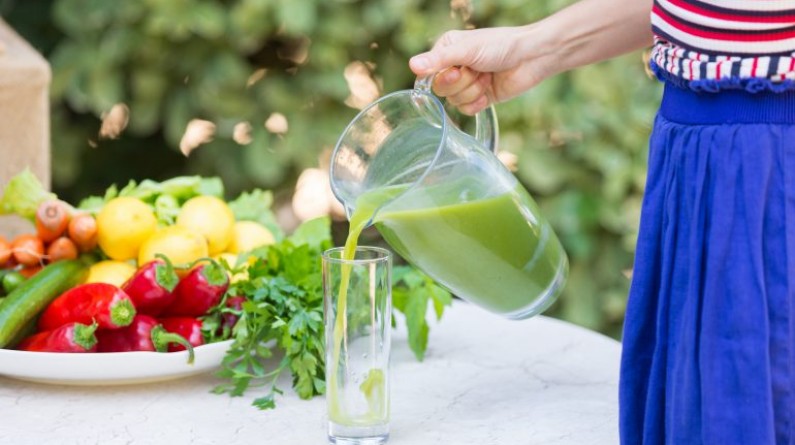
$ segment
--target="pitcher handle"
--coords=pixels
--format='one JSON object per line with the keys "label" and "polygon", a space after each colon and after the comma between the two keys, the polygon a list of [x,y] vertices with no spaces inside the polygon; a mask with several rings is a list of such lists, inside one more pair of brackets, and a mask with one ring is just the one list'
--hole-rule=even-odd
{"label": "pitcher handle", "polygon": [[[496,154],[498,143],[498,124],[496,112],[494,106],[490,104],[489,106],[475,115],[475,126],[476,128],[474,137],[490,151]],[[432,94],[432,83],[438,72],[430,75],[417,78],[414,85],[414,89],[425,93]]]}

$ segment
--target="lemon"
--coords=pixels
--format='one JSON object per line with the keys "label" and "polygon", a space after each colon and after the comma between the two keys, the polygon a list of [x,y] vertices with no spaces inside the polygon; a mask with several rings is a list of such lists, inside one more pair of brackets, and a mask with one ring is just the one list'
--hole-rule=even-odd
{"label": "lemon", "polygon": [[235,219],[232,211],[224,201],[218,198],[210,196],[198,196],[187,201],[182,207],[177,217],[176,225],[195,231],[207,239],[210,255],[214,255],[225,251],[232,239],[233,229]]}
{"label": "lemon", "polygon": [[111,260],[107,260],[96,263],[90,267],[88,276],[85,283],[105,283],[114,285],[120,287],[136,272],[136,268],[130,264],[126,262]]}
{"label": "lemon", "polygon": [[157,230],[157,221],[153,210],[141,200],[130,197],[119,197],[111,200],[104,206],[97,216],[98,245],[111,259],[118,260],[135,259],[138,255],[141,245]]}
{"label": "lemon", "polygon": [[176,266],[184,266],[194,262],[195,260],[208,257],[208,247],[206,239],[198,232],[179,226],[169,226],[161,229],[157,231],[148,239],[144,243],[141,247],[138,260],[140,266],[156,258],[156,254],[164,254]]}
{"label": "lemon", "polygon": [[250,251],[258,247],[273,244],[275,241],[273,234],[265,227],[257,222],[249,221],[240,221],[234,224],[232,240],[227,250],[233,253],[241,253]]}

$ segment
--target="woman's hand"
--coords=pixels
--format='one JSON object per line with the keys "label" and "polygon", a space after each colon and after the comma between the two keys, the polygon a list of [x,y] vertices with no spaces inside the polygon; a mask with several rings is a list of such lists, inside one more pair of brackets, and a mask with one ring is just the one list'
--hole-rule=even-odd
{"label": "woman's hand", "polygon": [[653,40],[649,18],[653,0],[582,0],[536,23],[519,27],[489,28],[464,31],[449,31],[441,37],[430,51],[413,57],[408,64],[417,76],[425,76],[437,73],[433,86],[434,92],[458,107],[465,114],[475,114],[493,102],[505,101],[521,94],[550,76],[566,70],[606,59],[651,45]]}
{"label": "woman's hand", "polygon": [[505,101],[521,94],[556,72],[555,58],[541,52],[535,42],[530,41],[531,25],[526,27],[489,28],[465,31],[448,31],[436,43],[431,51],[413,57],[410,61],[410,67],[415,74],[423,76],[439,72],[433,83],[434,93],[445,97],[463,113],[472,115],[485,108],[492,102]]}

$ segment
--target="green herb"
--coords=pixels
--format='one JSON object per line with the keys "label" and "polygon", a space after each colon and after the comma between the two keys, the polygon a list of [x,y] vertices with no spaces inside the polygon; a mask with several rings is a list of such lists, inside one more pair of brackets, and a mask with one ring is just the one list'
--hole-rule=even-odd
{"label": "green herb", "polygon": [[[275,244],[252,251],[246,262],[248,278],[231,285],[226,296],[242,296],[246,298],[240,312],[226,307],[223,301],[204,321],[205,334],[209,341],[219,341],[230,337],[234,340],[223,361],[222,369],[217,376],[227,380],[212,391],[241,397],[251,387],[265,387],[265,395],[254,400],[253,405],[261,409],[270,409],[276,406],[275,397],[283,392],[276,384],[283,371],[292,375],[292,386],[300,398],[307,399],[325,392],[323,301],[321,266],[321,253],[332,245],[328,217],[305,222],[293,235]],[[450,304],[451,296],[422,273],[408,266],[399,266],[394,269],[394,308],[404,314],[409,332],[409,344],[419,360],[423,359],[427,344],[429,328],[426,319],[429,303],[433,303],[437,317],[441,317],[445,306]],[[221,328],[223,314],[231,311],[240,317],[231,332],[224,333]],[[229,267],[232,273],[242,272],[243,267]]]}
{"label": "green herb", "polygon": [[432,302],[437,320],[441,320],[445,307],[452,304],[452,295],[446,290],[437,285],[429,276],[410,266],[398,266],[393,268],[393,307],[404,315],[407,326],[409,346],[419,361],[423,361],[427,345],[430,328],[425,317],[428,311],[428,304]]}
{"label": "green herb", "polygon": [[[262,409],[275,407],[274,395],[282,392],[275,384],[283,371],[288,370],[293,375],[293,387],[300,397],[305,399],[324,392],[323,298],[320,259],[321,252],[330,247],[330,220],[324,219],[304,224],[325,228],[325,237],[314,239],[314,243],[295,244],[291,237],[268,247],[252,251],[247,270],[249,279],[232,284],[226,295],[245,296],[240,317],[230,334],[234,340],[223,361],[223,368],[218,375],[229,381],[213,389],[217,393],[228,393],[233,396],[240,396],[250,387],[266,386],[268,394],[255,400],[253,404]],[[205,323],[205,331],[216,330],[224,309],[209,315]],[[266,368],[267,362],[277,352],[284,357],[271,368]]]}

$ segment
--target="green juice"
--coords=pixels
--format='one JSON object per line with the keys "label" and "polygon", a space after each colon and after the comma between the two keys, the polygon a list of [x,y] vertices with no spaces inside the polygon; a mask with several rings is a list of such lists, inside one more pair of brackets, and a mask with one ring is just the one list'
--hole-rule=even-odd
{"label": "green juice", "polygon": [[527,216],[536,205],[521,188],[491,197],[436,207],[427,207],[414,210],[385,211],[377,215],[376,226],[385,239],[400,255],[450,290],[454,294],[490,311],[511,318],[525,318],[540,312],[553,301],[565,277],[567,261],[557,238],[547,222],[535,224]]}
{"label": "green juice", "polygon": [[[330,365],[331,370],[327,384],[327,395],[329,410],[329,419],[338,424],[349,426],[368,426],[388,423],[388,405],[386,397],[386,386],[384,370],[376,368],[370,369],[366,378],[359,387],[367,402],[367,412],[355,415],[348,413],[342,405],[338,391],[338,375],[342,364],[340,358],[346,327],[347,309],[347,301],[351,270],[349,265],[343,265],[341,269],[340,287],[337,296],[336,315],[332,338],[332,357]],[[361,231],[368,226],[373,209],[368,210],[363,207],[359,213],[351,217],[349,234],[344,247],[342,259],[347,260],[353,260]]]}

